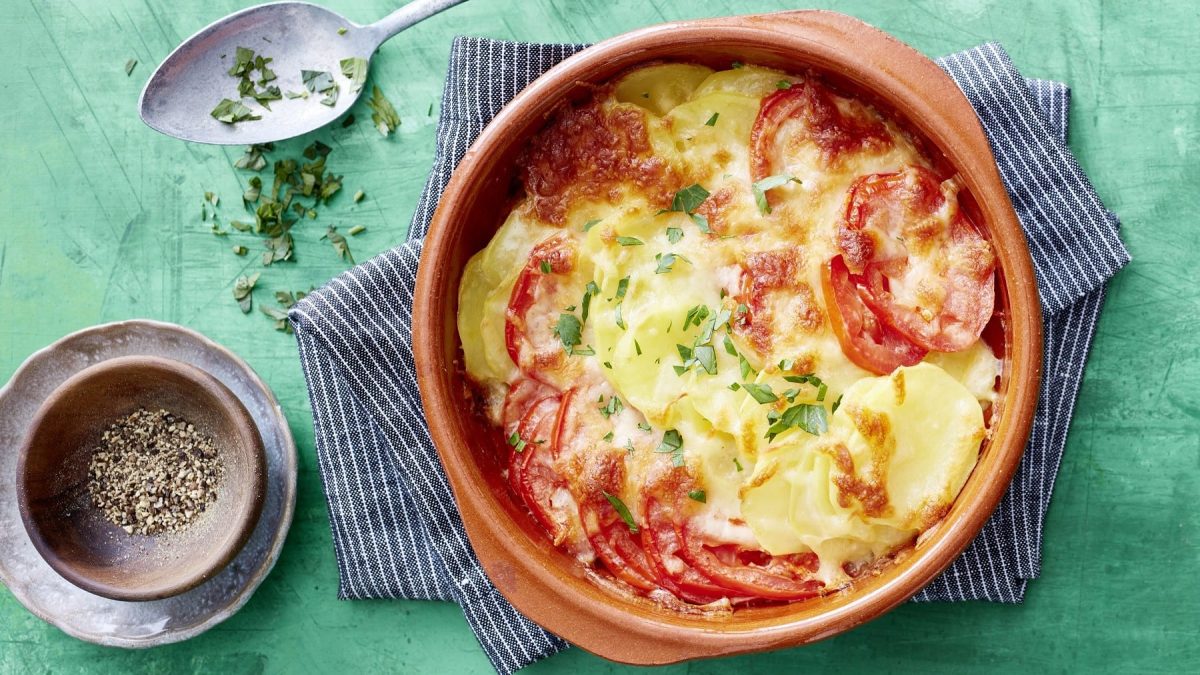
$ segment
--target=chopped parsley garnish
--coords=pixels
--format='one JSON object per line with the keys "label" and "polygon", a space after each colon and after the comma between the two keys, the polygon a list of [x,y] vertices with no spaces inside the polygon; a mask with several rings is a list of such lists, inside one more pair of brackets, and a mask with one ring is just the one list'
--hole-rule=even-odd
{"label": "chopped parsley garnish", "polygon": [[703,490],[693,490],[688,492],[688,497],[693,500],[702,503],[706,503],[706,492]]}
{"label": "chopped parsley garnish", "polygon": [[628,527],[631,533],[637,534],[639,530],[627,506],[622,502],[620,498],[615,495],[611,494],[606,491],[602,491],[602,493]]}
{"label": "chopped parsley garnish", "polygon": [[776,84],[777,89],[783,90],[790,89],[793,84],[791,81],[785,80],[779,80]]}
{"label": "chopped parsley garnish", "polygon": [[604,367],[611,370],[613,367],[610,361],[604,361],[603,363]]}
{"label": "chopped parsley garnish", "polygon": [[625,296],[630,282],[630,277],[627,276],[619,280],[616,293],[614,297],[616,299],[620,299]]}
{"label": "chopped parsley garnish", "polygon": [[593,227],[601,222],[603,219],[592,219],[588,221],[582,226],[583,232],[587,232]]}
{"label": "chopped parsley garnish", "polygon": [[714,127],[719,117],[719,112],[714,112],[710,118],[705,122],[705,126]]}
{"label": "chopped parsley garnish", "polygon": [[595,351],[590,345],[586,345],[584,348],[575,347],[571,352],[572,355],[585,356],[590,356],[595,355]]}
{"label": "chopped parsley garnish", "polygon": [[639,239],[634,237],[624,236],[618,236],[616,238],[616,242],[622,246],[640,246],[644,243]]}
{"label": "chopped parsley garnish", "polygon": [[614,438],[614,432],[610,430],[602,439],[606,442],[611,442]]}
{"label": "chopped parsley garnish", "polygon": [[635,338],[634,343],[636,353],[637,357],[642,355],[642,350],[637,340]]}
{"label": "chopped parsley garnish", "polygon": [[778,396],[776,396],[769,384],[761,384],[742,382],[741,387],[754,398],[759,404],[766,404],[774,402],[778,400]]}
{"label": "chopped parsley garnish", "polygon": [[729,335],[727,333],[723,339],[723,345],[726,352],[732,356],[740,356],[733,343]]}
{"label": "chopped parsley garnish", "polygon": [[620,399],[614,395],[609,398],[607,402],[602,405],[598,406],[598,409],[606,419],[615,414],[618,414],[624,410],[624,406]]}
{"label": "chopped parsley garnish", "polygon": [[737,457],[733,457],[733,461],[738,472],[742,472],[744,470],[742,465]]}
{"label": "chopped parsley garnish", "polygon": [[360,203],[365,196],[365,192],[360,189],[354,194],[352,199],[354,203]]}
{"label": "chopped parsley garnish", "polygon": [[573,354],[576,346],[581,345],[581,335],[582,325],[579,319],[572,314],[566,313],[561,313],[557,323],[552,333],[559,338],[565,350],[568,354]]}
{"label": "chopped parsley garnish", "polygon": [[772,209],[766,196],[766,192],[790,182],[800,183],[799,179],[781,174],[766,177],[751,184],[752,191],[757,205],[760,211],[764,214],[770,214]]}
{"label": "chopped parsley garnish", "polygon": [[652,427],[648,423],[644,422],[640,422],[637,426],[644,431],[648,432],[652,430]]}
{"label": "chopped parsley garnish", "polygon": [[[783,377],[786,381],[799,384],[810,384],[818,389],[816,401],[824,401],[827,393],[827,386],[820,378],[813,374],[806,374],[804,375],[788,375]],[[781,361],[781,368],[784,366]]]}
{"label": "chopped parsley garnish", "polygon": [[682,446],[682,438],[679,432],[675,429],[669,429],[664,432],[663,438],[660,444],[655,450],[656,453],[670,453],[672,456],[672,464],[675,466],[683,466],[684,460]]}
{"label": "chopped parsley garnish", "polygon": [[740,390],[740,386],[737,382],[733,382],[727,387],[732,391],[736,391]]}
{"label": "chopped parsley garnish", "polygon": [[826,411],[822,405],[802,403],[787,408],[777,419],[767,418],[773,422],[766,435],[768,440],[773,440],[777,435],[790,428],[799,428],[813,435],[820,435],[828,430]]}
{"label": "chopped parsley garnish", "polygon": [[344,76],[351,80],[351,92],[357,92],[361,90],[366,80],[368,69],[368,61],[361,57],[348,57],[340,60],[339,65]]}
{"label": "chopped parsley garnish", "polygon": [[614,306],[614,320],[617,326],[624,330],[628,329],[622,315],[623,303],[619,302]]}
{"label": "chopped parsley garnish", "polygon": [[668,241],[672,244],[678,243],[683,238],[684,234],[683,229],[676,227],[668,227],[666,231]]}
{"label": "chopped parsley garnish", "polygon": [[734,69],[740,69],[744,67],[743,63],[739,61],[733,61],[731,64],[731,68]]}
{"label": "chopped parsley garnish", "polygon": [[371,97],[367,102],[372,111],[372,121],[381,134],[386,137],[397,129],[401,123],[400,117],[390,102],[384,95],[382,91],[378,86],[374,84]]}
{"label": "chopped parsley garnish", "polygon": [[355,225],[348,230],[348,234],[352,236],[356,236],[366,230],[366,227],[361,225]]}
{"label": "chopped parsley garnish", "polygon": [[539,265],[540,270],[542,274],[549,274],[552,272],[552,268],[550,264],[547,260],[542,260]]}
{"label": "chopped parsley garnish", "polygon": [[137,58],[130,58],[126,63],[124,67],[127,77],[131,75],[138,62]]}
{"label": "chopped parsley garnish", "polygon": [[836,412],[840,406],[842,401],[843,395],[839,395],[838,399],[832,404],[831,412]]}
{"label": "chopped parsley garnish", "polygon": [[697,183],[679,190],[674,197],[672,203],[671,211],[690,213],[694,212],[711,194],[704,188]]}
{"label": "chopped parsley garnish", "polygon": [[693,357],[704,369],[708,374],[713,375],[717,374],[716,357],[715,349],[710,345],[698,345],[693,350]]}
{"label": "chopped parsley garnish", "polygon": [[673,253],[662,254],[660,253],[655,256],[658,262],[655,274],[662,274],[672,272],[672,268],[676,261],[681,259],[686,262],[686,259]]}
{"label": "chopped parsley garnish", "polygon": [[582,300],[580,304],[582,321],[586,322],[589,315],[589,309],[592,298],[600,293],[600,290],[594,281],[589,281],[586,287]]}
{"label": "chopped parsley garnish", "polygon": [[523,451],[527,445],[526,441],[520,438],[518,433],[514,431],[507,439],[508,444],[514,448],[514,451],[519,453]]}
{"label": "chopped parsley garnish", "polygon": [[742,370],[742,380],[746,380],[755,371],[753,366],[748,361],[743,354],[738,354],[738,368]]}
{"label": "chopped parsley garnish", "polygon": [[260,115],[255,115],[252,110],[240,102],[228,99],[223,99],[210,113],[212,117],[225,124],[234,124],[245,121],[253,121],[262,119]]}
{"label": "chopped parsley garnish", "polygon": [[325,98],[319,102],[329,106],[335,105],[338,98],[339,88],[333,78],[332,74],[327,71],[301,70],[301,79],[306,89],[311,93],[325,94]]}

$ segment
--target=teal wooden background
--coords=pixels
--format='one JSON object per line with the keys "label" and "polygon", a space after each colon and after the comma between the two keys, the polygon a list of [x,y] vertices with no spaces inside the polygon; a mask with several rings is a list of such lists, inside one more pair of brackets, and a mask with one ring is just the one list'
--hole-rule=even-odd
{"label": "teal wooden background", "polygon": [[[1108,205],[1121,215],[1134,263],[1112,283],[1047,524],[1044,571],[1021,607],[980,604],[906,606],[863,628],[813,647],[665,669],[669,673],[788,672],[811,670],[922,672],[1194,671],[1200,659],[1200,310],[1200,284],[1194,263],[1200,179],[1200,5],[1186,0],[1147,2],[969,0],[909,2],[850,0],[816,3],[862,17],[934,56],[994,39],[1004,44],[1027,75],[1067,80],[1074,89],[1071,144]],[[298,440],[301,463],[296,521],[277,568],[240,614],[196,640],[141,653],[102,648],[74,641],[26,612],[9,594],[0,591],[0,672],[327,672],[331,671],[484,672],[488,666],[456,607],[441,603],[336,601],[336,571],[314,455],[310,414],[292,338],[272,332],[265,316],[241,316],[229,293],[233,279],[254,261],[239,258],[198,219],[203,191],[217,191],[227,218],[238,212],[239,176],[230,166],[239,151],[187,145],[153,133],[136,118],[136,97],[155,64],[177,43],[207,22],[250,3],[236,0],[5,0],[0,16],[0,159],[0,381],[6,380],[27,355],[67,332],[97,323],[134,317],[165,319],[196,328],[244,355],[278,393]],[[461,33],[540,41],[592,41],[663,20],[795,8],[787,2],[718,0],[473,0],[398,37],[383,48],[372,71],[404,119],[397,136],[384,141],[365,122],[350,130],[315,134],[336,148],[329,161],[350,192],[315,225],[296,234],[299,264],[267,270],[261,289],[308,288],[345,269],[319,236],[329,222],[369,228],[350,243],[360,261],[402,239],[432,156],[435,118],[425,114],[440,92],[450,38]],[[530,669],[530,673],[616,672],[623,668],[574,649]],[[397,4],[387,0],[332,0],[327,3],[361,23],[380,17]],[[353,208],[345,198],[359,188],[369,197]],[[122,69],[131,56],[141,61],[131,78]]]}

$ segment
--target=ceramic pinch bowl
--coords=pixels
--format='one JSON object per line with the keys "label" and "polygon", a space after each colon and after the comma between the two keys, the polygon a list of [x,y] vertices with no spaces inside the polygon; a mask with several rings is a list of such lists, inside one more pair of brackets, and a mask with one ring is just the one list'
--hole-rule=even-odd
{"label": "ceramic pinch bowl", "polygon": [[[266,476],[263,442],[249,412],[233,393],[213,376],[187,363],[154,356],[127,356],[107,360],[80,371],[58,386],[38,409],[19,455],[16,489],[21,518],[32,543],[51,568],[74,585],[102,597],[126,601],[148,601],[170,597],[192,589],[213,576],[239,552],[254,529],[262,509]],[[104,431],[117,421],[142,408],[154,413],[162,408],[195,426],[200,433],[213,439],[225,468],[215,501],[182,531],[151,536],[129,533],[107,519],[93,503],[87,490],[89,461]]]}
{"label": "ceramic pinch bowl", "polygon": [[[445,190],[425,241],[414,302],[414,353],[430,433],[447,472],[471,542],[491,581],[518,610],[566,640],[608,659],[635,664],[658,664],[795,646],[827,638],[867,622],[904,602],[943,571],[975,537],[1002,498],[1026,445],[1037,397],[1042,349],[1039,299],[1025,237],[1010,203],[983,130],[971,105],[947,74],[921,53],[859,20],[831,12],[805,11],[669,23],[639,30],[606,40],[569,58],[528,86],[495,117],[466,153]],[[467,259],[485,246],[500,225],[505,210],[495,208],[510,198],[516,156],[559,106],[586,98],[594,87],[637,65],[666,60],[697,62],[723,69],[736,60],[795,72],[813,70],[835,86],[851,92],[904,123],[959,173],[962,204],[992,244],[997,262],[998,353],[1003,363],[991,436],[984,442],[978,463],[950,511],[909,549],[875,575],[819,598],[788,604],[741,608],[727,615],[684,615],[641,598],[618,595],[590,581],[582,564],[554,547],[505,488],[503,477],[489,457],[502,441],[486,421],[461,404],[465,388],[456,323],[458,284]]]}

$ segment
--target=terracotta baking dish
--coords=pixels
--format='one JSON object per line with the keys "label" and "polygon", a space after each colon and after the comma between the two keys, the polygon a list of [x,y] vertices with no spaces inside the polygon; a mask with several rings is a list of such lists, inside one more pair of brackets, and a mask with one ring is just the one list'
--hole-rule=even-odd
{"label": "terracotta baking dish", "polygon": [[[530,85],[496,116],[458,165],[434,217],[421,260],[414,309],[414,347],[420,388],[432,437],[448,474],[472,545],[493,583],[522,613],[570,642],[606,658],[633,664],[656,664],[799,645],[830,637],[877,617],[910,597],[950,564],[980,530],[1005,491],[1026,443],[1036,402],[1041,361],[1041,315],[1029,253],[980,124],[962,92],[932,61],[890,36],[851,17],[828,12],[806,11],[672,23],[634,31],[601,43],[563,62]],[[724,618],[686,616],[608,591],[588,580],[580,564],[557,550],[510,495],[492,456],[501,437],[463,404],[466,383],[459,364],[459,339],[456,328],[457,288],[465,261],[486,244],[500,224],[511,187],[515,155],[558,105],[587,96],[589,84],[603,83],[629,67],[655,60],[697,61],[724,68],[734,59],[794,71],[812,68],[906,120],[957,168],[970,195],[964,202],[989,235],[998,256],[997,308],[1001,316],[1004,365],[994,435],[948,516],[880,575],[823,598],[795,604],[739,610]]]}

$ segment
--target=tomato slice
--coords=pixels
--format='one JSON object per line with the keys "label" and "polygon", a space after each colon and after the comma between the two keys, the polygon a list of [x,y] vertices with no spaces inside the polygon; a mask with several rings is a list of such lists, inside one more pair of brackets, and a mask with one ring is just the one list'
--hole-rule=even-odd
{"label": "tomato slice", "polygon": [[990,245],[958,207],[954,181],[941,182],[931,170],[911,165],[900,172],[860,176],[849,190],[844,220],[837,231],[836,242],[850,272],[864,277],[862,300],[895,330],[926,350],[949,352],[965,349],[978,339],[994,312],[994,256]]}
{"label": "tomato slice", "polygon": [[580,506],[580,516],[583,526],[596,554],[612,574],[635,588],[648,592],[657,589],[656,577],[639,540],[634,535],[609,502],[602,497],[585,500]]}
{"label": "tomato slice", "polygon": [[822,582],[811,577],[817,568],[816,556],[810,554],[797,556],[772,556],[760,551],[748,551],[728,545],[709,546],[690,521],[682,529],[684,546],[680,552],[683,558],[700,572],[721,586],[743,594],[768,599],[792,601],[818,596],[824,587]]}
{"label": "tomato slice", "polygon": [[822,271],[822,287],[829,319],[844,354],[856,365],[878,374],[889,374],[898,367],[915,365],[927,355],[927,350],[915,344],[882,320],[864,302],[858,282],[862,279],[851,275],[843,258],[839,255],[827,262]]}
{"label": "tomato slice", "polygon": [[682,599],[698,604],[706,604],[735,594],[694,569],[682,556],[684,546],[681,532],[672,518],[672,510],[650,494],[643,501],[643,513],[647,524],[642,530],[642,543],[648,559],[658,577],[659,583]]}
{"label": "tomato slice", "polygon": [[527,376],[552,385],[570,378],[556,377],[568,364],[560,339],[554,333],[554,326],[562,307],[573,304],[579,299],[566,281],[575,264],[577,252],[574,240],[561,233],[539,243],[531,250],[528,261],[515,280],[506,314],[505,337],[507,351],[514,364]]}
{"label": "tomato slice", "polygon": [[844,153],[852,150],[883,149],[891,145],[891,139],[884,125],[876,119],[866,116],[853,116],[843,113],[830,93],[821,85],[806,80],[764,97],[750,137],[750,170],[754,180],[785,172],[784,150],[804,142],[813,143],[826,163],[835,162]]}
{"label": "tomato slice", "polygon": [[569,495],[568,485],[553,466],[549,440],[553,434],[554,426],[560,404],[556,399],[550,398],[542,401],[530,409],[520,426],[520,436],[526,443],[521,452],[513,451],[510,463],[510,481],[537,521],[547,530],[556,546],[563,544],[570,534],[574,506],[573,499],[566,499]]}
{"label": "tomato slice", "polygon": [[529,378],[520,378],[517,382],[513,383],[506,394],[502,408],[501,419],[506,437],[519,430],[519,426],[526,415],[536,404],[549,397],[556,397],[555,390],[536,380]]}

